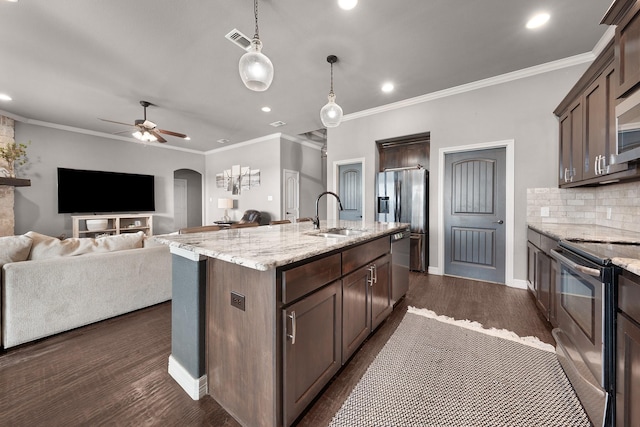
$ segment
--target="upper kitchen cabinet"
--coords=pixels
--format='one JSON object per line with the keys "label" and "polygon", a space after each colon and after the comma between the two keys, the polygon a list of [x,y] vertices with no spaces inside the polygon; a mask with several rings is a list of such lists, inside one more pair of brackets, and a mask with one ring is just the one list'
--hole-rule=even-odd
{"label": "upper kitchen cabinet", "polygon": [[614,48],[612,40],[559,105],[553,113],[559,118],[559,148],[560,152],[559,173],[559,186],[570,187],[597,183],[603,180],[604,175],[617,171],[611,164],[611,153],[615,153],[616,136],[615,117],[615,95],[616,69],[614,65]]}
{"label": "upper kitchen cabinet", "polygon": [[618,70],[618,77],[616,87],[616,94],[618,98],[624,97],[628,94],[635,88],[639,86],[640,80],[640,3],[636,0],[619,0],[613,2],[602,21],[603,24],[616,25],[615,44],[616,63]]}

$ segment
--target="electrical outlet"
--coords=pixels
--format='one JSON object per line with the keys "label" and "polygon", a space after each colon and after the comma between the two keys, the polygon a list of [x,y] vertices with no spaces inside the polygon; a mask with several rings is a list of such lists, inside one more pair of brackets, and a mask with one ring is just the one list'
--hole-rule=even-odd
{"label": "electrical outlet", "polygon": [[549,212],[549,207],[541,207],[541,209],[540,213],[541,217],[549,217],[550,211]]}
{"label": "electrical outlet", "polygon": [[231,293],[231,305],[243,311],[245,311],[245,296],[240,294],[233,291]]}

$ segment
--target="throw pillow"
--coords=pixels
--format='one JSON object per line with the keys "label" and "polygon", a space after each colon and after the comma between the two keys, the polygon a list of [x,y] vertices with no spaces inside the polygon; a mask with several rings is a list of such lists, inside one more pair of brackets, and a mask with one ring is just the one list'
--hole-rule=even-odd
{"label": "throw pillow", "polygon": [[28,237],[24,235],[20,235],[16,236],[12,236],[0,237],[0,270],[4,264],[13,262],[24,261],[28,259],[29,254],[32,244],[32,240]]}
{"label": "throw pillow", "polygon": [[95,239],[96,244],[93,251],[96,252],[106,252],[130,249],[142,248],[145,235],[141,230],[135,233],[125,233],[118,235],[108,236]]}
{"label": "throw pillow", "polygon": [[74,256],[98,252],[108,252],[127,249],[141,248],[144,235],[142,231],[135,233],[129,233],[99,238],[70,238],[63,240],[31,231],[25,234],[32,239],[33,243],[29,257],[30,260],[43,259],[64,256]]}

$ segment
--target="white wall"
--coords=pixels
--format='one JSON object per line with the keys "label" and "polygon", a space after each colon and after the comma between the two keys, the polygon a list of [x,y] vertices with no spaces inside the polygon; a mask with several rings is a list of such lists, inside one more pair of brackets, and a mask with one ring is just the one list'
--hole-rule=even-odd
{"label": "white wall", "polygon": [[[315,216],[315,202],[318,195],[324,191],[326,184],[323,179],[322,166],[321,151],[319,146],[314,146],[309,143],[305,143],[294,142],[290,137],[283,135],[281,142],[281,165],[283,169],[294,170],[300,172],[299,217],[310,217]],[[326,202],[323,197],[320,204],[322,214],[326,210],[325,206]]]}
{"label": "white wall", "polygon": [[[230,198],[234,200],[234,209],[228,211],[232,220],[239,220],[245,211],[251,209],[263,212],[273,219],[278,218],[280,210],[280,183],[281,179],[280,154],[280,135],[276,134],[259,139],[211,151],[206,156],[206,173],[205,200],[206,224],[210,224],[221,219],[224,214],[223,210],[217,208],[218,198]],[[234,165],[260,170],[260,186],[246,190],[241,190],[240,195],[234,195],[225,189],[216,187],[216,174],[221,173],[225,170],[230,169]],[[273,200],[268,200],[270,195]]]}
{"label": "white wall", "polygon": [[[300,186],[301,216],[310,216],[315,214],[315,197],[323,191],[321,154],[320,149],[301,139],[280,134],[276,134],[211,151],[206,156],[206,211],[207,225],[220,219],[225,212],[217,207],[217,198],[232,198],[234,202],[234,209],[228,212],[232,220],[239,220],[246,209],[258,210],[268,215],[268,219],[275,220],[281,219],[282,189],[282,169],[300,170]],[[234,165],[247,166],[253,169],[260,169],[260,186],[242,191],[238,196],[216,186],[215,176]]]}
{"label": "white wall", "polygon": [[590,64],[583,64],[520,79],[399,108],[351,119],[347,118],[339,127],[329,129],[327,153],[327,189],[334,189],[333,163],[345,159],[365,157],[366,200],[365,217],[371,220],[374,214],[374,185],[378,162],[375,141],[383,139],[430,131],[431,137],[429,220],[429,266],[438,269],[438,213],[442,208],[437,196],[439,170],[438,153],[441,148],[515,139],[515,225],[514,279],[526,280],[526,189],[530,187],[551,187],[557,185],[558,149],[558,122],[552,112]]}
{"label": "white wall", "polygon": [[204,174],[204,157],[200,154],[168,149],[73,132],[30,124],[15,122],[15,140],[19,142],[31,141],[28,151],[29,162],[24,170],[20,172],[22,177],[31,179],[31,187],[17,187],[15,201],[15,234],[22,234],[30,230],[54,236],[64,235],[72,236],[71,214],[57,214],[57,167],[109,171],[155,175],[155,193],[154,234],[173,232],[173,183],[174,169],[190,169]]}

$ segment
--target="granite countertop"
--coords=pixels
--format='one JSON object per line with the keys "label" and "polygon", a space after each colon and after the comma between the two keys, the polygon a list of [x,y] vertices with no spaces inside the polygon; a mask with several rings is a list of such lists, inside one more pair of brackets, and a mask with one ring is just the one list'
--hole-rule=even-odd
{"label": "granite countertop", "polygon": [[[330,220],[321,222],[320,230],[314,230],[311,222],[245,228],[227,229],[212,232],[181,234],[171,234],[154,236],[155,241],[198,254],[222,260],[258,270],[265,271],[375,238],[408,228],[410,224]],[[331,228],[345,228],[362,231],[362,234],[334,237],[321,237],[317,235]]]}
{"label": "granite countertop", "polygon": [[611,261],[616,265],[635,274],[640,275],[640,233],[636,232],[608,227],[583,224],[561,224],[529,223],[528,226],[532,229],[548,236],[556,240],[562,240],[574,242],[586,242],[608,244],[617,244],[618,248],[616,250],[618,256],[612,256]]}

